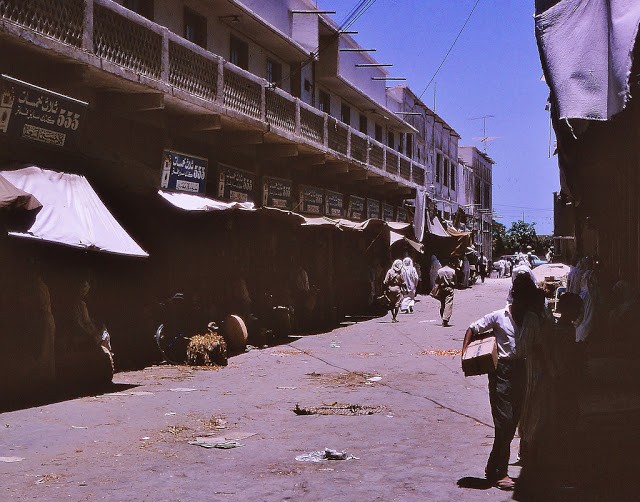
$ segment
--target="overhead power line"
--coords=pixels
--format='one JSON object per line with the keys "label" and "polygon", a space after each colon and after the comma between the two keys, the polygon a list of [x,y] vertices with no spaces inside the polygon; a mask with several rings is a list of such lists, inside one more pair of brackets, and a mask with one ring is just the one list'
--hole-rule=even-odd
{"label": "overhead power line", "polygon": [[424,94],[428,89],[433,82],[442,67],[443,66],[458,40],[468,23],[473,13],[481,0],[476,0],[474,5],[466,19],[462,27],[458,33],[438,67],[426,86],[422,92],[418,97],[420,100]]}

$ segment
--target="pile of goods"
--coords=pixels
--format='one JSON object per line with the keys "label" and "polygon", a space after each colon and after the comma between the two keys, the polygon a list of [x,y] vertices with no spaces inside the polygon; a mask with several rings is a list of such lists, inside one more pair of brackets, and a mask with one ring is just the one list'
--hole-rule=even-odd
{"label": "pile of goods", "polygon": [[191,338],[187,347],[187,355],[186,360],[187,364],[195,366],[227,366],[227,344],[222,336],[218,334],[216,329],[210,325],[208,333],[200,335],[196,335]]}

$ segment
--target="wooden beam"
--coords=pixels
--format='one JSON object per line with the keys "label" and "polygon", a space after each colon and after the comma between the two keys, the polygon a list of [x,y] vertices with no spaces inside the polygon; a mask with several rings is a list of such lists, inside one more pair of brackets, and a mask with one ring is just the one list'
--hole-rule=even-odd
{"label": "wooden beam", "polygon": [[298,149],[297,145],[293,144],[277,144],[273,143],[271,144],[263,144],[259,146],[257,150],[257,154],[267,158],[272,159],[290,157],[298,157]]}
{"label": "wooden beam", "polygon": [[218,130],[222,128],[220,115],[214,114],[205,114],[204,115],[182,116],[174,117],[170,120],[171,128],[178,132],[202,132]]}
{"label": "wooden beam", "polygon": [[359,171],[348,171],[350,172],[344,174],[344,178],[351,180],[365,180],[368,178],[368,174],[366,171],[362,170],[357,170]]}
{"label": "wooden beam", "polygon": [[226,131],[217,136],[221,145],[230,146],[258,145],[264,143],[264,136],[262,132],[256,131],[242,131],[230,132]]}
{"label": "wooden beam", "polygon": [[131,114],[144,111],[159,110],[164,109],[164,94],[158,93],[134,93],[112,92],[103,92],[98,95],[99,108],[105,111],[118,114]]}
{"label": "wooden beam", "polygon": [[334,162],[328,162],[323,166],[318,168],[318,172],[324,174],[341,174],[350,172],[348,164],[344,163]]}
{"label": "wooden beam", "polygon": [[326,163],[326,158],[324,154],[318,154],[316,155],[305,155],[299,156],[299,161],[304,163],[310,166],[313,165],[322,165]]}

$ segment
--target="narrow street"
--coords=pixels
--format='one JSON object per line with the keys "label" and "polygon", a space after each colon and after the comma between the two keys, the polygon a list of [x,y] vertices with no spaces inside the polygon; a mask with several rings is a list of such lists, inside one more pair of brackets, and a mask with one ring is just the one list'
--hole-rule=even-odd
{"label": "narrow street", "polygon": [[[212,370],[165,366],[115,374],[113,393],[70,400],[2,414],[0,456],[23,458],[12,463],[0,463],[2,481],[1,500],[158,500],[254,500],[259,501],[306,500],[508,500],[511,496],[494,488],[474,489],[457,487],[461,478],[481,478],[493,438],[485,376],[465,378],[460,369],[460,357],[439,352],[459,349],[468,323],[503,304],[510,279],[491,279],[468,290],[456,291],[452,328],[440,327],[437,301],[421,295],[414,315],[399,315],[400,323],[390,324],[390,316],[346,324],[332,332],[293,339],[288,343],[231,357],[227,368]],[[315,462],[296,461],[297,456],[326,448],[345,451],[358,459]],[[205,448],[188,442],[206,435],[222,436],[243,446],[229,449]],[[302,409],[318,408],[335,414],[299,416],[293,411],[297,404]],[[338,416],[340,410],[354,416]],[[518,443],[514,440],[512,460]]]}

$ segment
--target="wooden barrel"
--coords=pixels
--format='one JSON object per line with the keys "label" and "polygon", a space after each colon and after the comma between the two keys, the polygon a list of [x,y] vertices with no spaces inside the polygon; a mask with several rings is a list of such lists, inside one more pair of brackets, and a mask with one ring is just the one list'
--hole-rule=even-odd
{"label": "wooden barrel", "polygon": [[244,350],[246,347],[248,337],[248,333],[246,325],[240,316],[234,314],[227,316],[225,320],[222,334],[230,350],[235,351],[240,350]]}

